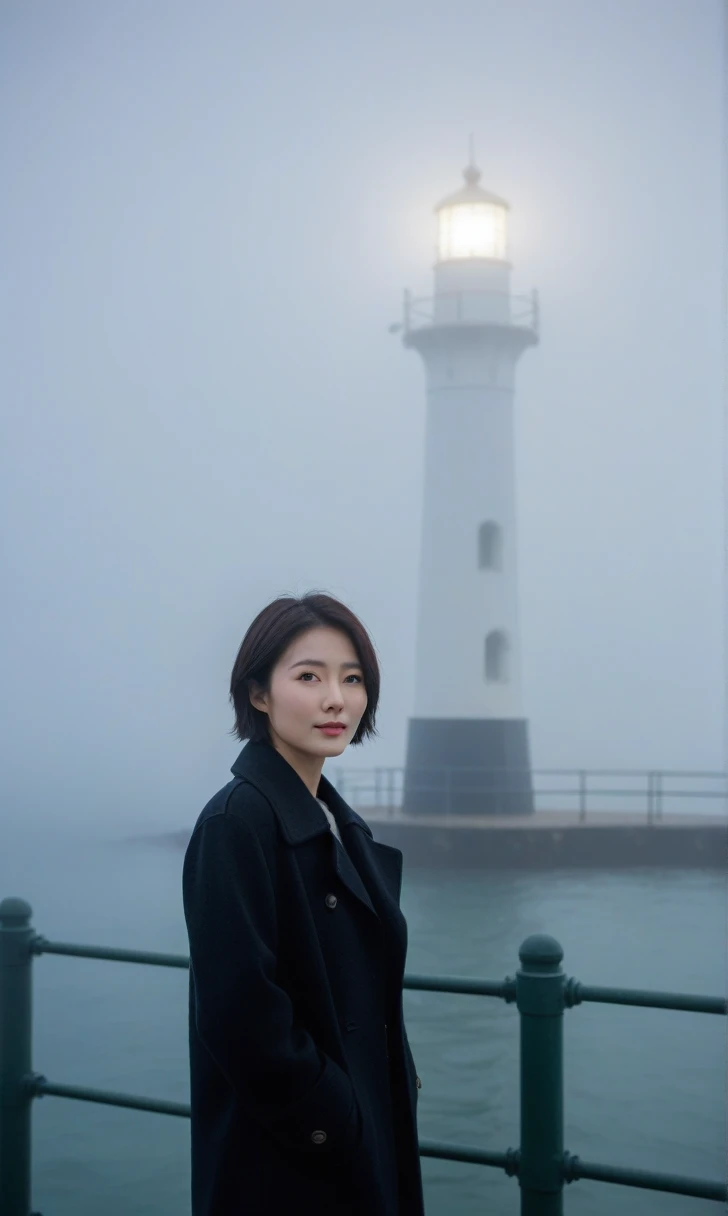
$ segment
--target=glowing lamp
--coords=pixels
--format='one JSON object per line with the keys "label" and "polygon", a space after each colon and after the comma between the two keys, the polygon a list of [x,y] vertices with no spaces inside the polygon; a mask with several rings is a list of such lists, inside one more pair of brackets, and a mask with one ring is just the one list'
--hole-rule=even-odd
{"label": "glowing lamp", "polygon": [[438,262],[472,258],[485,258],[505,261],[507,257],[507,220],[508,204],[478,186],[480,172],[472,164],[464,172],[466,187],[444,200],[436,209],[438,217]]}

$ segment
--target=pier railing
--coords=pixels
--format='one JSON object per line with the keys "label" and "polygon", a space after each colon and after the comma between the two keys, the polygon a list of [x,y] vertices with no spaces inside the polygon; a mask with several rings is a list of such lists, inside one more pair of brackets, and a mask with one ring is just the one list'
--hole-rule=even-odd
{"label": "pier railing", "polygon": [[[590,1002],[726,1016],[728,1004],[724,998],[619,988],[587,986],[563,973],[561,944],[547,935],[527,937],[519,949],[520,968],[500,982],[439,975],[405,975],[404,987],[412,990],[471,994],[516,1003],[520,1024],[520,1146],[503,1151],[456,1143],[420,1139],[420,1155],[493,1167],[519,1180],[521,1216],[562,1216],[564,1185],[586,1179],[727,1203],[728,1186],[724,1180],[708,1180],[587,1161],[563,1148],[563,1026],[565,1010]],[[190,1118],[190,1105],[49,1080],[32,1068],[32,965],[34,957],[51,954],[184,969],[190,968],[188,956],[54,942],[36,933],[31,924],[32,908],[20,898],[7,898],[0,903],[0,1212],[5,1216],[41,1216],[31,1210],[31,1131],[33,1099],[50,1096]]]}
{"label": "pier railing", "polygon": [[435,766],[407,770],[403,767],[344,768],[333,769],[333,782],[341,795],[354,807],[377,808],[392,819],[403,816],[405,777],[411,788],[419,786],[425,791],[430,805],[437,794],[439,801],[438,813],[447,816],[453,813],[453,806],[467,794],[486,796],[491,805],[500,797],[506,807],[515,790],[532,787],[535,810],[573,812],[578,822],[585,822],[592,813],[621,811],[644,816],[648,824],[661,822],[664,815],[697,810],[719,817],[728,815],[728,773],[722,771],[610,769],[534,769],[530,770]]}

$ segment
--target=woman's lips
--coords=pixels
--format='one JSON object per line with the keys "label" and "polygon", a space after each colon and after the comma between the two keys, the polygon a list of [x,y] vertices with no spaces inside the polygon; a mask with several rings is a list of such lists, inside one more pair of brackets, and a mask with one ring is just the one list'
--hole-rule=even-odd
{"label": "woman's lips", "polygon": [[324,734],[332,736],[338,736],[347,728],[342,725],[324,725],[316,727]]}

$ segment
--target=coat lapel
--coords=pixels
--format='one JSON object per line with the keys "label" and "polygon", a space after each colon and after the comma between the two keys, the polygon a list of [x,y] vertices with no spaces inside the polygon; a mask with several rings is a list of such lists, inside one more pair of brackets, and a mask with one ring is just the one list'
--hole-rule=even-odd
{"label": "coat lapel", "polygon": [[[350,870],[362,878],[367,890],[381,891],[398,906],[400,897],[402,876],[402,851],[374,840],[370,829],[363,819],[352,810],[326,778],[322,777],[318,793],[333,812],[339,826],[345,852],[344,861]],[[342,856],[342,851],[337,848],[337,862]],[[345,872],[337,866],[338,871],[343,878]]]}

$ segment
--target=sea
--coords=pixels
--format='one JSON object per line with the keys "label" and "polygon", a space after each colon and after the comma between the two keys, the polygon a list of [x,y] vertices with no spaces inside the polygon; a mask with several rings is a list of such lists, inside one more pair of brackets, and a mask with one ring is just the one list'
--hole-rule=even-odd
{"label": "sea", "polygon": [[[549,933],[563,945],[565,972],[585,983],[717,995],[727,994],[728,888],[725,872],[692,870],[485,872],[415,869],[405,863],[401,904],[409,926],[408,972],[500,979],[517,971],[519,946],[531,933]],[[718,1180],[728,1176],[726,1109],[728,1046],[725,1016],[587,1004],[566,1011],[564,1031],[565,1149],[586,1160]],[[51,1080],[182,1102],[189,1102],[186,970],[44,955],[33,963],[33,1068]],[[182,848],[158,839],[56,829],[33,834],[6,833],[0,863],[0,897],[19,895],[32,904],[34,929],[53,941],[188,954],[181,893]],[[46,1096],[33,1104],[33,1210],[46,1216],[188,1216],[189,1202],[189,1120]],[[405,990],[406,1025],[421,1084],[418,1118],[420,1137],[502,1150],[519,1144],[519,1029],[517,1008],[495,998]],[[521,1207],[517,1180],[491,1167],[422,1158],[427,1216],[517,1216]],[[704,1216],[724,1210],[723,1203],[580,1180],[564,1188],[564,1212],[576,1216]]]}

